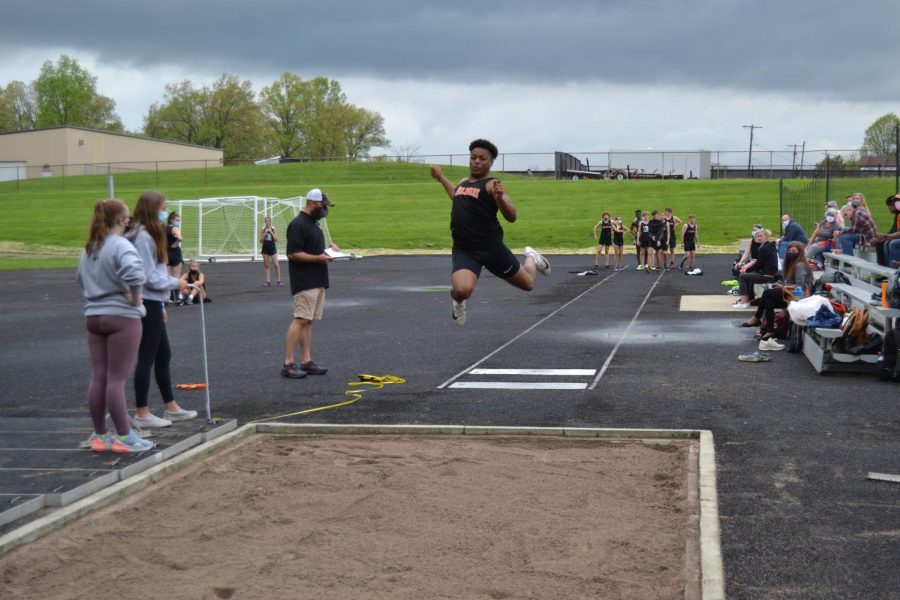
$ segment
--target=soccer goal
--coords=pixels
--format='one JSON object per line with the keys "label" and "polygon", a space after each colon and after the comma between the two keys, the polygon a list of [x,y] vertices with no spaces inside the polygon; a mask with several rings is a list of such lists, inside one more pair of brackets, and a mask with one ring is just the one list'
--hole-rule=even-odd
{"label": "soccer goal", "polygon": [[182,252],[185,258],[205,259],[211,261],[249,261],[261,259],[261,245],[259,241],[259,233],[263,226],[265,217],[270,217],[279,237],[278,248],[280,255],[284,258],[287,226],[303,207],[305,200],[303,196],[287,199],[253,196],[241,196],[180,200],[172,200],[168,202],[170,210],[178,211],[182,218]]}

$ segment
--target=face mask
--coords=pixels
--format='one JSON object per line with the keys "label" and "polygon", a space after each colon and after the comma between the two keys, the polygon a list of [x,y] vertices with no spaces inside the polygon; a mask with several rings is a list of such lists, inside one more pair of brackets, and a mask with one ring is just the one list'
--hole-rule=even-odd
{"label": "face mask", "polygon": [[900,211],[900,200],[896,201],[895,200],[894,207],[895,209],[899,211]]}
{"label": "face mask", "polygon": [[314,215],[312,215],[314,219],[319,220],[326,217],[328,213],[328,207],[323,206],[314,211]]}
{"label": "face mask", "polygon": [[785,228],[788,226],[789,222],[790,221],[782,221],[782,225],[784,229]]}
{"label": "face mask", "polygon": [[177,220],[173,222],[173,226],[176,227],[180,228],[181,226],[181,220]]}
{"label": "face mask", "polygon": [[168,210],[162,209],[159,213],[159,218],[161,222],[165,225],[167,221],[169,214],[170,214]]}
{"label": "face mask", "polygon": [[861,205],[861,201],[859,199],[855,199],[851,201],[851,205],[853,208],[857,208]]}
{"label": "face mask", "polygon": [[826,216],[825,220],[827,221],[825,222],[831,223],[835,221],[835,217],[833,216]]}
{"label": "face mask", "polygon": [[616,219],[615,223],[616,222],[618,224],[622,223],[621,222],[621,219]]}
{"label": "face mask", "polygon": [[757,234],[757,230],[751,230],[751,238],[755,238]]}

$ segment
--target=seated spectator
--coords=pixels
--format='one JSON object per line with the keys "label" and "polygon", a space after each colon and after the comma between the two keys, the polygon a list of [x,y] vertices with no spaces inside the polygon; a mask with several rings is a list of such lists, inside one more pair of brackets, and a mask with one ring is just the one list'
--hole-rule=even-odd
{"label": "seated spectator", "polygon": [[749,308],[749,303],[753,296],[753,285],[771,283],[775,282],[778,269],[778,258],[776,246],[769,239],[771,232],[767,230],[758,230],[754,239],[759,244],[757,258],[750,261],[741,267],[738,279],[740,297],[732,304],[736,308]]}
{"label": "seated spectator", "polygon": [[782,216],[782,237],[775,241],[778,248],[778,257],[783,260],[786,248],[792,242],[797,241],[801,243],[805,246],[808,242],[807,236],[801,225],[792,219],[786,214]]}
{"label": "seated spectator", "polygon": [[199,264],[197,260],[191,260],[189,263],[189,268],[187,272],[182,275],[180,279],[189,285],[195,285],[199,286],[200,290],[190,286],[187,294],[181,294],[179,299],[181,304],[190,305],[198,302],[198,296],[202,295],[202,302],[211,302],[207,295],[205,287],[205,275],[199,270]]}
{"label": "seated spectator", "polygon": [[741,327],[751,327],[761,325],[765,316],[765,325],[760,329],[761,337],[759,351],[773,351],[782,350],[785,346],[775,341],[775,310],[786,308],[790,299],[796,295],[795,289],[799,286],[803,291],[801,296],[806,297],[810,294],[813,277],[812,271],[808,264],[803,245],[798,242],[793,242],[787,247],[784,263],[783,279],[764,292],[754,316]]}
{"label": "seated spectator", "polygon": [[871,214],[866,202],[865,196],[861,192],[857,192],[850,195],[847,199],[849,204],[855,209],[859,208],[863,210],[867,214]]}
{"label": "seated spectator", "polygon": [[838,212],[836,208],[826,208],[824,219],[818,223],[812,234],[810,242],[806,249],[807,259],[821,262],[821,253],[832,250],[835,234],[839,229],[837,222],[837,216]]}
{"label": "seated spectator", "polygon": [[825,207],[826,212],[829,208],[833,208],[836,212],[835,213],[836,220],[835,221],[838,228],[843,228],[845,225],[843,217],[841,212],[836,201],[832,200],[826,202]]}
{"label": "seated spectator", "polygon": [[884,234],[877,234],[874,238],[878,264],[884,266],[895,268],[900,267],[900,246],[900,193],[886,198],[885,202],[891,212],[892,222],[892,226],[888,233]]}
{"label": "seated spectator", "polygon": [[754,224],[751,229],[751,235],[750,242],[744,249],[742,254],[733,265],[732,272],[735,278],[739,277],[740,273],[740,269],[750,261],[756,259],[759,245],[756,241],[756,233],[764,228],[759,224]]}
{"label": "seated spectator", "polygon": [[852,201],[855,204],[850,211],[844,211],[845,219],[848,225],[843,231],[839,233],[838,243],[842,253],[852,255],[854,246],[858,245],[862,246],[866,245],[869,241],[873,241],[878,235],[874,223],[866,210],[861,207],[857,198]]}

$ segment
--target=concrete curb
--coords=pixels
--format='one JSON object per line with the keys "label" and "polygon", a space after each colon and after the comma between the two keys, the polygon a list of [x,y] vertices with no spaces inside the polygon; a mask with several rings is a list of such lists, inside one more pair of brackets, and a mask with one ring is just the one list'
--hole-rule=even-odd
{"label": "concrete curb", "polygon": [[701,599],[706,600],[725,600],[724,569],[720,542],[714,442],[712,432],[705,430],[657,430],[590,428],[461,426],[453,425],[344,425],[317,424],[251,423],[207,441],[166,461],[0,537],[0,556],[17,547],[37,539],[81,517],[161,480],[168,476],[252,435],[259,434],[289,435],[341,434],[364,435],[503,435],[568,437],[604,440],[644,440],[653,443],[682,439],[699,440],[700,557],[701,579]]}

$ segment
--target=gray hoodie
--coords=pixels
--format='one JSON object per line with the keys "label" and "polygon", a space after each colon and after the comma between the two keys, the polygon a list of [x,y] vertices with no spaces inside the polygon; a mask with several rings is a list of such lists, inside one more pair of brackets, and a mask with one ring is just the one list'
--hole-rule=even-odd
{"label": "gray hoodie", "polygon": [[83,250],[76,275],[86,301],[84,311],[86,316],[118,316],[137,319],[143,318],[147,314],[143,305],[132,305],[125,294],[130,293],[139,293],[146,279],[143,263],[134,246],[125,238],[115,235],[108,235],[100,247],[89,256]]}
{"label": "gray hoodie", "polygon": [[180,280],[169,275],[164,264],[156,261],[156,244],[150,235],[142,225],[126,234],[127,239],[133,243],[144,265],[146,276],[143,295],[144,299],[163,302],[168,298],[170,290],[178,288]]}

